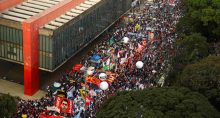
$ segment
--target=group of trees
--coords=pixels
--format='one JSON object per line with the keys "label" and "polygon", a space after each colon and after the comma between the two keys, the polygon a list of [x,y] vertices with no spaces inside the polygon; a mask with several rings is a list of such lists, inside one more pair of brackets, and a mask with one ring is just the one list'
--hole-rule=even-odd
{"label": "group of trees", "polygon": [[[200,92],[202,94],[207,97],[211,104],[215,106],[216,110],[217,108],[220,112],[220,74],[219,76],[220,70],[220,57],[216,56],[210,56],[211,54],[210,48],[212,44],[219,44],[220,40],[220,0],[184,0],[184,10],[185,16],[181,18],[177,26],[177,31],[179,38],[176,43],[177,54],[173,61],[173,70],[170,71],[169,78],[167,82],[172,84],[171,85],[187,87],[194,91]],[[219,53],[218,51],[214,53]],[[214,49],[217,50],[218,48]]]}
{"label": "group of trees", "polygon": [[194,64],[190,64],[186,66],[177,80],[176,85],[178,86],[182,86],[190,88],[191,90],[199,92],[208,98],[208,99],[213,106],[220,111],[220,57],[213,56],[209,56]]}
{"label": "group of trees", "polygon": [[187,88],[171,87],[173,88],[169,87],[168,88],[164,87],[165,88],[156,88],[143,90],[124,92],[119,93],[114,97],[111,98],[106,102],[104,104],[100,109],[97,114],[97,118],[219,118],[220,116],[219,112],[214,108],[204,96],[196,92],[193,92]]}
{"label": "group of trees", "polygon": [[220,40],[220,39],[217,38],[220,37],[220,1],[218,0],[182,0],[184,3],[184,11],[185,15],[182,19],[181,17],[179,24],[177,26],[177,30],[179,33],[183,33],[188,35],[194,33],[201,33],[203,36],[208,37],[208,41],[216,41]]}
{"label": "group of trees", "polygon": [[[220,57],[212,54],[210,50],[212,44],[220,45],[220,0],[182,0],[184,16],[180,20],[177,25],[177,30],[178,38],[175,45],[176,49],[176,54],[172,61],[172,68],[166,79],[166,86],[170,87],[148,89],[141,91],[135,91],[118,93],[115,97],[110,98],[100,109],[97,113],[97,116],[101,118],[111,118],[115,117],[126,118],[134,118],[138,117],[147,118],[196,118],[218,118],[220,109]],[[215,50],[219,50],[219,46]]]}

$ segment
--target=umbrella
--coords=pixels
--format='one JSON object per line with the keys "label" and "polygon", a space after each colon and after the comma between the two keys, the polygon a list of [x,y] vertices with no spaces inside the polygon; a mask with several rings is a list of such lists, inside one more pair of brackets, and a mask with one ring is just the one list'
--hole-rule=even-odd
{"label": "umbrella", "polygon": [[56,82],[54,82],[54,87],[58,88],[62,85],[60,83]]}
{"label": "umbrella", "polygon": [[91,59],[92,60],[97,61],[101,59],[102,58],[98,55],[93,55]]}

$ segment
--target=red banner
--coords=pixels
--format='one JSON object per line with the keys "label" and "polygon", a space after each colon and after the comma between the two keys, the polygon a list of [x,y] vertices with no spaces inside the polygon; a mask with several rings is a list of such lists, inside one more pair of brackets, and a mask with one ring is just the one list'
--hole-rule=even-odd
{"label": "red banner", "polygon": [[87,83],[90,83],[95,84],[99,86],[99,85],[102,81],[96,78],[95,78],[88,76],[86,78]]}
{"label": "red banner", "polygon": [[72,101],[67,99],[68,98],[59,97],[57,96],[56,98],[55,105],[58,109],[59,108],[61,113],[67,113],[72,114],[73,104],[73,102]]}

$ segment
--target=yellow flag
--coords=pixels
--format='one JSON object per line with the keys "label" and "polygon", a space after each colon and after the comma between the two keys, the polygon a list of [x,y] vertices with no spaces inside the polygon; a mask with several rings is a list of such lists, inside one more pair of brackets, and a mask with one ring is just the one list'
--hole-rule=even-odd
{"label": "yellow flag", "polygon": [[140,30],[141,28],[140,24],[137,23],[135,27],[135,30]]}

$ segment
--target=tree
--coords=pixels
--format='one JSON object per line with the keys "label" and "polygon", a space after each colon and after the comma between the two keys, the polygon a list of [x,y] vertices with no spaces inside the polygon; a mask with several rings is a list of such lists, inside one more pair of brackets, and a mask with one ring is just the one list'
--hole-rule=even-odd
{"label": "tree", "polygon": [[173,68],[170,71],[166,80],[166,84],[170,83],[169,84],[169,85],[175,83],[175,82],[182,71],[187,64],[191,64],[196,62],[205,57],[208,56],[208,44],[205,37],[198,33],[194,33],[190,35],[183,35],[179,37],[181,37],[176,43],[177,51],[176,55],[173,60],[172,63]]}
{"label": "tree", "polygon": [[188,34],[197,32],[202,34],[203,36],[207,37],[208,41],[216,41],[216,39],[219,40],[218,38],[220,35],[220,1],[218,0],[185,0],[184,2],[184,6],[185,16],[180,19],[180,21],[177,26],[177,31],[180,33]]}
{"label": "tree", "polygon": [[104,103],[97,113],[97,118],[142,118],[194,118],[192,117],[201,118],[218,118],[220,117],[219,112],[216,111],[213,106],[211,106],[207,99],[202,95],[196,92],[193,92],[186,88],[152,88],[152,89],[124,92],[118,93],[115,97],[111,97],[108,101]]}
{"label": "tree", "polygon": [[191,89],[192,90],[197,91],[205,95],[214,106],[219,110],[220,110],[220,57],[212,56],[210,56],[206,58],[197,63],[188,65],[186,66],[178,80],[177,84],[181,86],[187,87]]}
{"label": "tree", "polygon": [[2,94],[4,95],[0,95],[0,117],[3,118],[7,118],[12,117],[15,112],[16,114],[16,102],[14,98],[8,94]]}
{"label": "tree", "polygon": [[187,64],[196,62],[204,57],[206,57],[208,54],[208,44],[205,37],[201,36],[202,35],[198,33],[194,33],[188,36],[184,35],[183,34],[182,39],[178,40],[176,44],[177,46],[177,51],[180,53],[178,53],[176,58],[175,59],[176,62],[174,63]]}

